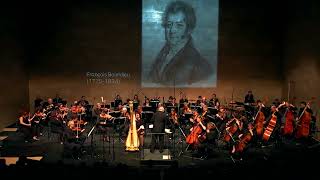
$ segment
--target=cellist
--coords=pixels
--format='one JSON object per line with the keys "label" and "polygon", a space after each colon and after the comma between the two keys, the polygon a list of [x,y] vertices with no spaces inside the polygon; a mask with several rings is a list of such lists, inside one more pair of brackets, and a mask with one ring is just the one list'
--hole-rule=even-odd
{"label": "cellist", "polygon": [[293,133],[294,127],[294,119],[296,113],[295,112],[297,108],[293,106],[293,105],[288,102],[283,102],[282,105],[279,106],[279,112],[280,112],[282,116],[281,123],[281,133],[284,138],[289,139],[291,138]]}
{"label": "cellist", "polygon": [[312,111],[310,107],[310,103],[302,102],[301,101],[298,116],[296,119],[296,130],[295,137],[296,137],[298,141],[304,142],[309,137],[310,131],[310,125],[313,111],[312,113]]}
{"label": "cellist", "polygon": [[199,115],[198,111],[194,111],[193,116],[194,117],[190,118],[190,122],[194,124],[190,130],[190,134],[186,137],[186,143],[190,145],[191,145],[192,149],[195,150],[196,150],[200,142],[199,141],[199,137],[203,135],[205,135],[204,134],[206,130],[206,125],[205,125],[203,120],[201,116]]}

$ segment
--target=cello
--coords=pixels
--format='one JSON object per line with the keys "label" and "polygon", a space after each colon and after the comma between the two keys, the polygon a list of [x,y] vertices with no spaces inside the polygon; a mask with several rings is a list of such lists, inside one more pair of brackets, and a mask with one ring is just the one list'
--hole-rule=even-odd
{"label": "cello", "polygon": [[291,104],[286,103],[286,110],[283,117],[284,119],[284,123],[282,133],[284,135],[292,135],[294,127],[294,114],[292,110],[291,111],[290,106],[293,107]]}
{"label": "cello", "polygon": [[253,125],[250,123],[248,126],[248,131],[246,133],[242,134],[241,138],[240,136],[240,141],[236,144],[235,149],[234,153],[235,151],[235,153],[238,152],[243,152],[243,151],[251,140],[253,136]]}
{"label": "cello", "polygon": [[304,137],[305,138],[309,136],[310,129],[311,117],[312,119],[311,113],[306,110],[311,107],[309,107],[309,102],[308,102],[305,107],[297,121],[297,131],[295,136],[296,138],[300,138]]}
{"label": "cello", "polygon": [[202,120],[203,120],[199,115],[195,115],[196,124],[192,129],[191,133],[186,137],[186,143],[190,145],[194,145],[195,147],[199,145],[200,141],[199,140],[199,136],[200,138],[203,134],[204,130],[206,130],[206,127],[202,124]]}
{"label": "cello", "polygon": [[256,130],[257,136],[261,136],[263,133],[263,128],[265,120],[265,116],[263,112],[261,110],[263,106],[264,108],[264,106],[262,103],[259,107],[259,109],[254,119],[255,128]]}

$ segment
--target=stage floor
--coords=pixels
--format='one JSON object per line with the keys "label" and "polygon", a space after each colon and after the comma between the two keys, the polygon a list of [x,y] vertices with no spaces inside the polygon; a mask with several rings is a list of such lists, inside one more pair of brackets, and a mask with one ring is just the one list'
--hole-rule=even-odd
{"label": "stage floor", "polygon": [[93,167],[98,163],[106,164],[109,167],[114,167],[123,166],[141,169],[170,167],[181,168],[208,169],[208,171],[218,171],[223,174],[227,174],[233,171],[235,167],[257,169],[269,167],[275,168],[288,167],[296,168],[296,166],[309,167],[313,167],[310,162],[320,162],[319,152],[320,144],[316,141],[306,145],[298,145],[295,143],[286,143],[279,146],[272,145],[264,148],[250,147],[241,161],[234,161],[229,154],[228,150],[217,148],[209,158],[204,160],[194,155],[189,151],[185,151],[186,145],[184,141],[180,142],[180,138],[170,139],[166,138],[166,145],[165,150],[162,154],[157,151],[153,154],[150,153],[148,147],[152,138],[147,135],[145,139],[145,149],[142,149],[138,152],[125,152],[124,143],[116,133],[110,137],[110,142],[104,142],[99,134],[93,132],[91,136],[85,140],[83,151],[80,159],[64,154],[64,145],[59,143],[57,134],[48,135],[46,127],[39,141],[30,142],[26,143],[20,134],[14,131],[9,131],[1,132],[0,136],[8,136],[3,140],[0,154],[2,158],[11,157],[42,157],[38,159],[45,164],[59,164],[76,166],[84,165],[88,167]]}

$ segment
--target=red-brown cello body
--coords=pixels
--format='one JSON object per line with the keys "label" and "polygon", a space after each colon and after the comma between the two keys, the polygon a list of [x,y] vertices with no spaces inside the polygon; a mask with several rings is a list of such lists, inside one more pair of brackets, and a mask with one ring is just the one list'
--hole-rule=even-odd
{"label": "red-brown cello body", "polygon": [[293,112],[289,109],[287,109],[285,115],[285,120],[283,130],[283,135],[292,135],[294,128],[294,116]]}
{"label": "red-brown cello body", "polygon": [[257,136],[260,136],[260,138],[263,133],[263,130],[265,118],[265,116],[259,109],[257,116],[255,120],[255,127]]}
{"label": "red-brown cello body", "polygon": [[310,130],[311,117],[311,113],[310,113],[306,111],[304,111],[303,114],[299,120],[297,127],[296,138],[300,138],[304,137],[305,138],[309,136]]}

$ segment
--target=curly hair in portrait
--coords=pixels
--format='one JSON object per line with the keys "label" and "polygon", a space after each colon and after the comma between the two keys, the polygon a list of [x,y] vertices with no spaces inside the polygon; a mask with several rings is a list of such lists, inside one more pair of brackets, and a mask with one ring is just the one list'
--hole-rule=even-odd
{"label": "curly hair in portrait", "polygon": [[196,25],[196,17],[194,9],[191,5],[185,2],[181,1],[173,1],[167,5],[163,16],[162,17],[162,26],[165,28],[167,26],[167,22],[169,14],[174,14],[180,12],[182,12],[185,16],[186,17],[185,21],[187,25],[187,30],[190,34],[192,32]]}

